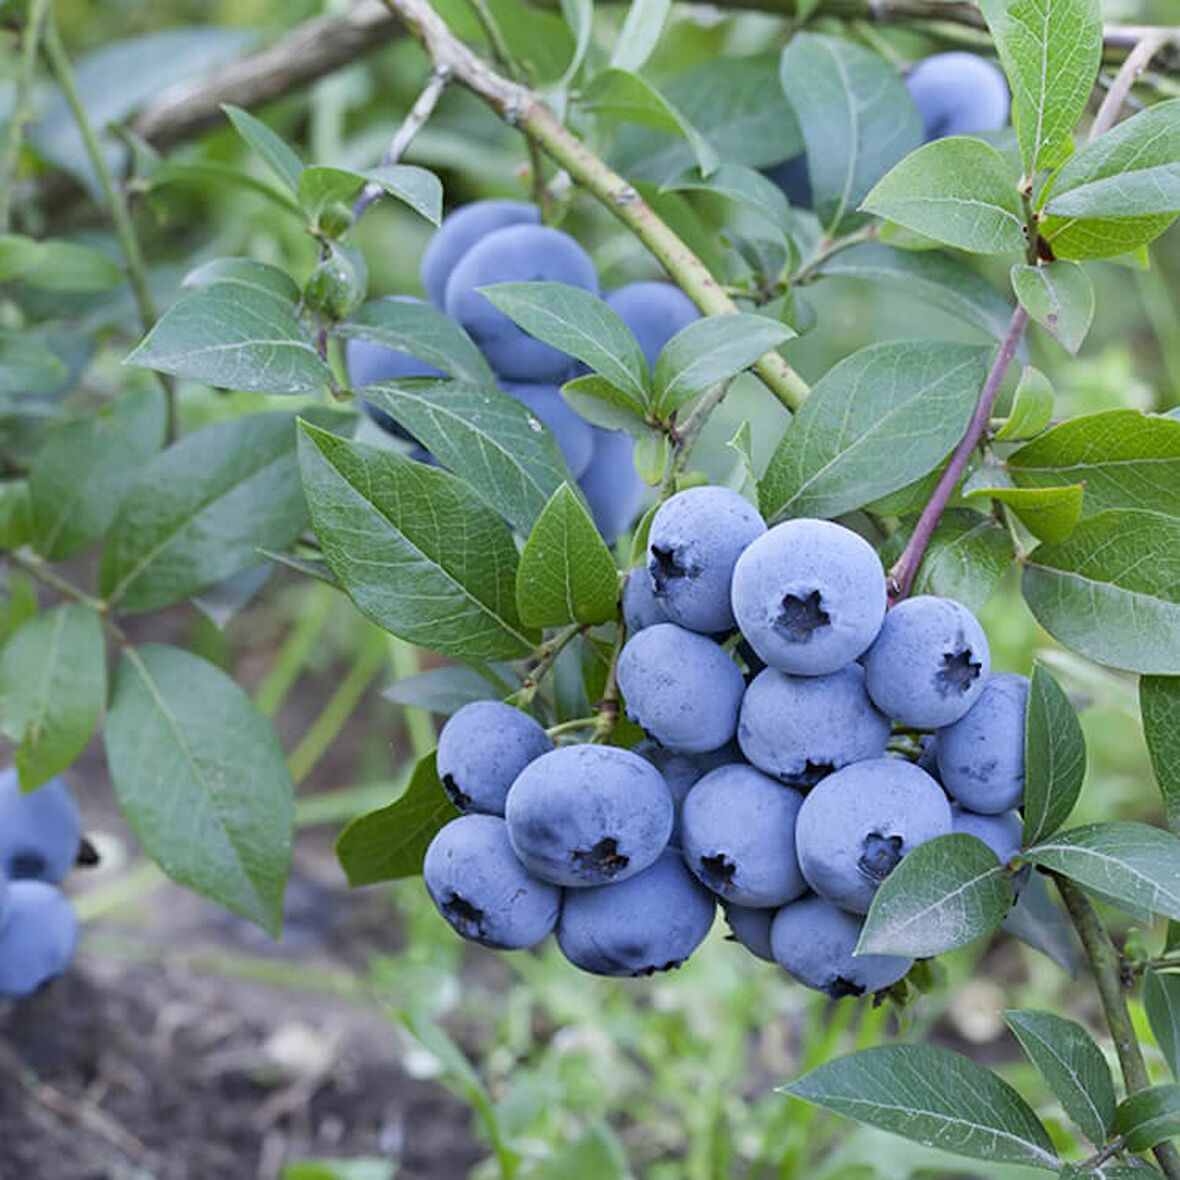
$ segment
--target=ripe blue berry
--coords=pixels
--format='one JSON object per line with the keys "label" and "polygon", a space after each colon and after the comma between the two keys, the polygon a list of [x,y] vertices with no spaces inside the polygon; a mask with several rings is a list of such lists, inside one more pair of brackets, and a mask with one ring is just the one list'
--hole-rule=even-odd
{"label": "ripe blue berry", "polygon": [[465,815],[446,824],[430,842],[423,864],[424,883],[439,912],[462,937],[496,949],[521,949],[538,944],[554,929],[561,903],[561,889],[529,874],[517,859],[510,844],[505,822],[497,816]]}
{"label": "ripe blue berry", "polygon": [[990,656],[985,633],[973,614],[961,604],[948,598],[921,596],[902,601],[890,611],[864,661],[868,693],[881,712],[906,725],[921,729],[935,729],[950,725],[964,715],[981,695],[990,671]]}
{"label": "ripe blue berry", "polygon": [[941,781],[953,799],[970,811],[997,815],[1021,804],[1024,792],[1024,764],[1025,720],[1029,683],[1028,678],[1012,673],[997,673],[987,680],[974,704],[960,719],[938,732],[937,753]]}
{"label": "ripe blue berry", "polygon": [[622,602],[624,621],[628,634],[632,635],[653,624],[671,622],[662,602],[655,595],[645,566],[629,569],[622,595]]}
{"label": "ripe blue berry", "polygon": [[0,771],[0,875],[11,879],[35,879],[54,884],[61,883],[76,863],[81,840],[81,823],[77,805],[63,780],[55,777],[30,793],[21,793],[15,767]]}
{"label": "ripe blue berry", "polygon": [[614,545],[620,535],[630,527],[641,508],[646,488],[633,463],[634,440],[625,433],[593,428],[594,448],[589,464],[579,479],[579,483],[588,503],[596,526],[608,546]]}
{"label": "ripe blue berry", "polygon": [[982,841],[993,851],[1003,864],[1007,864],[1020,853],[1023,839],[1023,820],[1019,812],[1014,810],[999,814],[981,815],[956,805],[952,805],[952,827],[954,832],[968,834]]}
{"label": "ripe blue berry", "polygon": [[663,605],[671,621],[695,631],[709,634],[731,629],[735,622],[729,594],[734,567],[746,546],[766,532],[766,525],[757,511],[741,494],[720,486],[699,486],[680,492],[661,505],[651,522],[647,552],[647,569],[655,595]]}
{"label": "ripe blue berry", "polygon": [[10,883],[7,905],[0,920],[0,998],[19,998],[30,995],[50,980],[62,974],[72,961],[78,941],[78,921],[69,900],[54,886],[39,880],[17,880]]}
{"label": "ripe blue berry", "polygon": [[770,936],[771,926],[777,910],[772,908],[760,909],[750,908],[723,901],[723,911],[731,932],[731,938],[757,957],[769,962],[775,962],[771,945]]}
{"label": "ripe blue berry", "polygon": [[584,473],[590,462],[594,447],[594,432],[592,427],[574,411],[562,397],[557,385],[505,381],[502,388],[525,405],[554,436],[570,474],[576,479]]}
{"label": "ripe blue berry", "polygon": [[690,789],[682,813],[682,847],[686,863],[703,884],[723,898],[746,907],[761,908],[780,906],[802,895],[807,889],[795,855],[795,824],[804,796],[748,766],[731,764],[708,773]]}
{"label": "ripe blue berry", "polygon": [[561,747],[531,762],[518,777],[509,792],[505,811],[510,839],[519,859],[534,874],[561,886],[586,887],[624,881],[653,863],[667,844],[673,825],[673,802],[663,778],[651,764],[630,751],[608,746],[587,744]]}
{"label": "ripe blue berry", "polygon": [[557,930],[557,943],[568,961],[585,971],[606,976],[645,976],[679,967],[707,936],[715,914],[715,900],[686,869],[678,852],[669,849],[647,868],[620,884],[567,891]]}
{"label": "ripe blue berry", "polygon": [[911,763],[895,758],[882,758],[853,764],[828,776],[806,796],[796,822],[796,851],[803,876],[814,891],[842,908],[857,913],[866,913],[882,880],[918,844],[951,831],[951,807],[937,783]]}
{"label": "ripe blue berry", "polygon": [[624,646],[618,665],[618,683],[625,699],[628,716],[664,747],[678,752],[699,753],[717,749],[733,738],[745,683],[740,669],[719,645],[706,637],[668,623],[653,625],[632,636]]}
{"label": "ripe blue berry", "polygon": [[1010,99],[1007,83],[1001,70],[991,62],[967,52],[949,52],[930,56],[919,62],[906,78],[906,84],[922,119],[927,142],[947,136],[966,135],[998,130],[1004,126],[1008,118]]}
{"label": "ripe blue berry", "polygon": [[834,998],[857,996],[889,987],[905,976],[913,964],[913,959],[884,955],[853,955],[860,936],[861,920],[822,898],[810,896],[779,909],[771,925],[771,944],[775,960],[790,974],[808,987],[824,992]]}
{"label": "ripe blue berry", "polygon": [[874,640],[886,612],[885,574],[872,546],[850,530],[825,520],[797,519],[778,524],[749,545],[735,564],[732,585],[732,603],[738,626],[754,650],[768,666],[799,675],[821,675],[833,672],[859,657]]}
{"label": "ripe blue berry", "polygon": [[826,775],[851,763],[884,756],[890,733],[890,721],[874,707],[865,690],[863,669],[855,663],[824,676],[794,676],[769,668],[757,675],[744,694],[738,726],[738,741],[747,759],[761,770],[789,785],[812,787]]}
{"label": "ripe blue berry", "polygon": [[670,339],[698,318],[700,313],[692,302],[679,287],[664,281],[635,281],[616,289],[606,297],[605,302],[624,322],[636,338],[649,366],[654,368],[658,355]]}

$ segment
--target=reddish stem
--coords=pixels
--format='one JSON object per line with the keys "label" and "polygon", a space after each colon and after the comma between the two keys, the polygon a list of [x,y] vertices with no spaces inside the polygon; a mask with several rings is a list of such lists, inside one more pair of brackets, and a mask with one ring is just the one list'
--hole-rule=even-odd
{"label": "reddish stem", "polygon": [[902,554],[889,573],[889,601],[892,606],[907,596],[938,522],[974,450],[985,433],[996,397],[1008,368],[1017,350],[1029,318],[1024,308],[1017,305],[982,388],[966,432],[958,445],[924,509]]}

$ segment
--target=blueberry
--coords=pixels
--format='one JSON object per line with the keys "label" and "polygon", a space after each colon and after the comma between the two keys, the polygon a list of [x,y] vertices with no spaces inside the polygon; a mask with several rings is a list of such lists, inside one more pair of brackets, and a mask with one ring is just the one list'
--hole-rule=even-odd
{"label": "blueberry", "polygon": [[428,848],[422,865],[425,886],[439,912],[462,937],[496,949],[520,949],[536,945],[554,929],[561,906],[561,889],[528,873],[514,854],[504,819],[487,815],[466,815],[451,821],[436,833]]}
{"label": "blueberry", "polygon": [[[905,725],[923,729],[937,729],[951,724],[966,714],[983,691],[991,665],[986,635],[974,615],[957,601],[931,596],[920,596],[903,601],[890,610],[864,662],[868,692],[880,710]],[[945,774],[945,759],[940,750],[939,760]]]}
{"label": "blueberry", "polygon": [[960,719],[938,731],[937,750],[941,781],[952,798],[965,807],[978,813],[997,814],[1018,806],[1023,801],[1025,721],[1029,682],[1027,678],[1013,673],[999,673],[988,678],[975,702]]}
{"label": "blueberry", "polygon": [[652,519],[647,550],[647,569],[655,595],[663,604],[671,621],[705,634],[732,629],[735,621],[730,599],[730,586],[735,565],[746,546],[766,532],[766,526],[756,509],[739,493],[720,486],[699,486],[679,492],[661,505]]}
{"label": "blueberry", "polygon": [[737,737],[745,756],[759,769],[787,784],[809,788],[829,773],[851,763],[884,756],[890,733],[890,721],[875,708],[865,691],[863,669],[854,663],[826,676],[800,677],[767,668],[752,681],[743,697]]}
{"label": "blueberry", "polygon": [[967,52],[948,52],[927,57],[916,65],[906,79],[906,84],[922,119],[927,142],[948,136],[1000,130],[1007,121],[1010,103],[1009,91],[1002,71],[991,62]]}
{"label": "blueberry", "polygon": [[779,186],[786,196],[791,206],[804,209],[812,209],[814,202],[806,156],[803,152],[781,163],[765,169],[766,176]]}
{"label": "blueberry", "polygon": [[836,523],[798,518],[777,525],[749,545],[735,565],[732,586],[732,603],[738,626],[757,654],[771,667],[799,675],[820,675],[833,672],[859,657],[875,639],[885,614],[886,592],[884,572],[877,554],[863,538]]}
{"label": "blueberry", "polygon": [[838,906],[856,913],[866,913],[881,881],[909,851],[926,840],[951,832],[951,808],[942,790],[934,780],[906,760],[883,758],[852,764],[827,777],[807,795],[796,822],[796,851],[803,876],[814,891]]}
{"label": "blueberry", "polygon": [[636,338],[649,366],[654,368],[658,355],[670,339],[700,316],[698,309],[679,287],[665,281],[635,281],[616,289],[606,297],[605,302],[624,322]]}
{"label": "blueberry", "polygon": [[467,330],[495,371],[504,379],[541,383],[563,382],[572,372],[574,363],[570,357],[527,333],[479,292],[481,287],[500,283],[544,280],[563,283],[597,293],[597,277],[593,261],[573,238],[557,229],[534,225],[515,225],[489,233],[473,246],[456,265],[446,285],[445,310]]}
{"label": "blueberry", "polygon": [[595,523],[607,545],[613,545],[621,534],[632,524],[641,507],[645,492],[645,485],[636,470],[633,459],[634,441],[628,434],[594,428],[594,448],[589,465],[580,478],[579,483],[589,505]]}
{"label": "blueberry", "polygon": [[627,632],[632,635],[652,625],[670,621],[663,603],[656,597],[646,568],[636,567],[628,572],[622,595],[623,616]]}
{"label": "blueberry", "polygon": [[942,779],[938,765],[938,745],[936,736],[932,734],[925,734],[921,740],[921,752],[915,764],[942,785]]}
{"label": "blueberry", "polygon": [[554,436],[571,475],[576,479],[584,473],[590,462],[594,447],[594,432],[592,427],[575,412],[561,396],[558,386],[550,384],[533,384],[517,382],[503,382],[503,389],[524,404]]}
{"label": "blueberry", "polygon": [[721,766],[744,761],[735,743],[728,743],[716,750],[698,754],[688,754],[667,750],[651,739],[645,739],[634,747],[634,752],[653,764],[663,777],[672,797],[674,809],[674,822],[669,844],[679,848],[681,841],[681,813],[684,800],[694,784],[711,771]]}
{"label": "blueberry", "polygon": [[75,953],[78,937],[78,920],[68,900],[55,886],[39,880],[15,880],[9,887],[7,906],[0,921],[0,997],[20,998],[31,994],[67,969]]}
{"label": "blueberry", "polygon": [[557,929],[557,942],[567,960],[584,971],[607,976],[645,976],[679,967],[707,936],[715,914],[715,901],[687,870],[678,852],[669,849],[647,868],[620,884],[568,891]]}
{"label": "blueberry", "polygon": [[56,884],[64,879],[76,863],[81,841],[81,823],[76,803],[62,779],[55,777],[30,793],[21,794],[15,767],[0,771],[0,875],[12,880],[29,878]]}
{"label": "blueberry", "polygon": [[583,744],[560,747],[530,763],[516,779],[507,797],[506,816],[510,839],[519,858],[530,871],[560,886],[586,887],[627,880],[654,862],[666,845],[673,826],[673,801],[663,778],[651,764],[630,751],[608,746]]}
{"label": "blueberry", "polygon": [[803,801],[802,793],[782,785],[750,766],[730,765],[710,772],[693,786],[685,800],[682,815],[682,847],[686,863],[706,887],[728,901],[754,908],[777,907],[802,895],[807,888],[795,856],[795,822]]}
{"label": "blueberry", "polygon": [[772,908],[756,909],[725,902],[722,908],[731,932],[732,939],[759,958],[769,962],[775,961],[771,946],[770,935],[771,926],[777,910]]}
{"label": "blueberry", "polygon": [[1021,852],[1023,838],[1023,821],[1019,811],[1013,810],[1000,814],[978,814],[956,805],[952,805],[952,827],[954,832],[963,833],[973,836],[985,843],[1005,866]]}
{"label": "blueberry", "polygon": [[475,701],[461,707],[444,725],[438,742],[437,769],[444,789],[455,806],[462,810],[503,816],[506,795],[514,780],[529,763],[553,749],[553,742],[537,721],[520,710],[497,701]]}
{"label": "blueberry", "polygon": [[734,736],[745,682],[740,669],[718,644],[704,636],[669,623],[654,625],[630,637],[625,645],[618,663],[618,683],[626,703],[627,715],[664,747],[678,752],[701,753],[721,747]]}
{"label": "blueberry", "polygon": [[771,927],[771,944],[775,960],[791,975],[805,985],[835,998],[860,995],[889,987],[905,976],[913,965],[913,959],[886,955],[854,955],[853,951],[860,937],[861,921],[821,897],[809,896],[778,910]]}
{"label": "blueberry", "polygon": [[536,225],[540,223],[540,211],[535,205],[521,201],[497,199],[474,202],[455,210],[446,217],[426,248],[421,261],[420,273],[423,286],[430,302],[439,308],[443,307],[447,283],[454,268],[471,247],[489,233],[510,226],[523,224]]}

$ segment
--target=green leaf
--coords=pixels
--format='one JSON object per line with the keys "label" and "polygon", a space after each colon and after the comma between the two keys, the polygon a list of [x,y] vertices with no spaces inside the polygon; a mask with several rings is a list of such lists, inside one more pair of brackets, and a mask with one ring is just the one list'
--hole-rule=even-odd
{"label": "green leaf", "polygon": [[1126,904],[1135,909],[1180,919],[1180,838],[1160,829],[1139,822],[1120,821],[1087,825],[1069,830],[1026,849],[1024,858],[1047,869],[1069,877],[1080,885],[1117,904]]}
{"label": "green leaf", "polygon": [[499,283],[479,290],[486,298],[532,336],[580,360],[607,381],[621,389],[640,405],[648,405],[649,378],[646,361],[632,332],[609,306],[595,295],[580,288],[556,282]]}
{"label": "green leaf", "polygon": [[884,343],[870,346],[841,361],[820,379],[789,425],[771,459],[758,492],[764,516],[834,516],[899,489],[936,468],[961,438],[987,372],[989,348],[966,345],[922,341]]}
{"label": "green leaf", "polygon": [[1168,825],[1174,831],[1180,831],[1180,677],[1146,676],[1140,679],[1139,696],[1143,729],[1155,774],[1163,799]]}
{"label": "green leaf", "polygon": [[508,683],[499,683],[495,673],[482,674],[479,670],[462,665],[447,665],[425,671],[398,681],[382,690],[382,696],[396,704],[423,709],[448,717],[464,705],[478,700],[498,700],[512,690]]}
{"label": "green leaf", "polygon": [[671,0],[631,0],[626,18],[613,46],[609,62],[610,66],[633,72],[641,69],[656,47],[671,9]]}
{"label": "green leaf", "polygon": [[1071,977],[1076,974],[1078,956],[1072,928],[1067,917],[1050,894],[1043,874],[1033,872],[1025,883],[1013,907],[1000,928],[1048,957]]}
{"label": "green leaf", "polygon": [[269,723],[239,686],[220,669],[190,653],[172,647],[153,645],[123,651],[104,731],[107,760],[118,801],[140,844],[171,878],[208,897],[276,936],[281,928],[283,894],[291,859],[294,789],[279,742]]}
{"label": "green leaf", "polygon": [[751,365],[767,352],[795,336],[794,330],[784,323],[756,314],[737,313],[703,317],[692,322],[674,336],[664,347],[657,360],[653,376],[658,412],[669,414],[715,383],[730,379]]}
{"label": "green leaf", "polygon": [[31,503],[27,480],[7,480],[0,483],[0,552],[17,549],[30,541],[32,527]]}
{"label": "green leaf", "polygon": [[1050,1012],[1034,1010],[1010,1010],[1005,1015],[1007,1023],[1070,1117],[1096,1147],[1101,1147],[1112,1133],[1115,1121],[1116,1097],[1110,1069],[1102,1053],[1089,1034],[1080,1024]]}
{"label": "green leaf", "polygon": [[35,255],[22,270],[20,276],[23,282],[45,290],[87,293],[104,291],[119,286],[123,280],[123,274],[118,263],[102,252],[80,244],[61,240],[50,240],[32,243],[36,248]]}
{"label": "green leaf", "polygon": [[433,752],[418,762],[404,792],[386,807],[359,817],[347,825],[337,840],[336,853],[352,888],[420,874],[426,849],[436,833],[460,814],[444,792],[436,768],[436,756]]}
{"label": "green leaf", "polygon": [[[944,512],[927,548],[914,581],[913,593],[935,595],[955,599],[975,612],[980,611],[1011,566],[1015,553],[1012,539],[1007,530],[990,517],[966,509],[954,508]],[[886,566],[895,561],[912,531],[913,521],[893,535],[881,553]]]}
{"label": "green leaf", "polygon": [[515,602],[516,549],[509,531],[497,514],[471,498],[462,482],[450,474],[386,451],[353,444],[304,422],[299,439],[299,456],[307,502],[326,560],[361,612],[385,629],[413,643],[462,659],[509,659],[529,654],[540,636],[520,624]]}
{"label": "green leaf", "polygon": [[1072,354],[1077,353],[1090,327],[1094,310],[1094,290],[1088,275],[1078,263],[1061,260],[1043,266],[1013,265],[1011,272],[1011,282],[1018,299],[1035,321],[1040,324]]}
{"label": "green leaf", "polygon": [[441,225],[443,197],[442,183],[434,173],[423,167],[403,164],[392,164],[367,170],[362,174],[364,179],[378,184],[385,193],[400,200],[415,212],[436,226]]}
{"label": "green leaf", "polygon": [[720,160],[713,146],[669,100],[637,74],[623,69],[609,67],[593,76],[582,91],[580,105],[597,116],[636,124],[684,138],[690,146],[701,173],[707,175],[716,169]]}
{"label": "green leaf", "polygon": [[[667,99],[710,141],[723,161],[760,169],[800,152],[802,143],[793,111],[780,90],[778,54],[736,58],[713,56],[676,76],[665,88]],[[623,127],[610,160],[628,179],[662,181],[695,166],[692,150],[684,141],[642,127]]]}
{"label": "green leaf", "polygon": [[312,165],[303,168],[296,177],[296,188],[299,204],[310,220],[314,221],[325,206],[334,202],[350,202],[359,192],[366,178],[358,171],[330,166]]}
{"label": "green leaf", "polygon": [[917,252],[893,248],[878,242],[870,242],[833,255],[816,272],[825,276],[861,279],[934,305],[997,339],[1003,336],[1011,316],[1010,302],[973,268],[957,258],[940,251]]}
{"label": "green leaf", "polygon": [[389,1158],[358,1157],[338,1160],[304,1159],[292,1160],[284,1165],[280,1180],[394,1180],[398,1169],[398,1160]]}
{"label": "green leaf", "polygon": [[1038,369],[1032,366],[1025,366],[1022,371],[1007,419],[994,435],[995,441],[1014,441],[1030,438],[1038,434],[1048,426],[1052,416],[1054,404],[1054,392],[1049,379]]}
{"label": "green leaf", "polygon": [[588,511],[568,483],[561,484],[537,520],[522,551],[516,579],[516,600],[521,621],[532,626],[556,626],[574,622],[590,624],[606,622],[616,616],[618,597],[618,570]]}
{"label": "green leaf", "polygon": [[650,431],[637,439],[633,451],[633,461],[637,472],[643,481],[653,487],[661,483],[665,473],[670,456],[670,446],[667,434]]}
{"label": "green leaf", "polygon": [[22,571],[10,569],[0,587],[4,592],[0,598],[0,649],[4,646],[25,621],[37,614],[38,604],[36,586],[32,579]]}
{"label": "green leaf", "polygon": [[280,412],[254,415],[219,422],[184,437],[151,459],[123,500],[101,559],[100,586],[104,597],[125,612],[139,612],[161,608],[257,565],[259,547],[283,550],[307,527],[308,520],[295,452],[294,416]]}
{"label": "green leaf", "polygon": [[1151,104],[1080,149],[1056,174],[1047,188],[1046,213],[1061,218],[1097,219],[1108,218],[1122,220],[1153,215],[1174,215],[1180,211],[1180,99]]}
{"label": "green leaf", "polygon": [[22,790],[29,791],[70,767],[84,750],[97,725],[106,696],[105,650],[99,616],[90,608],[80,604],[64,604],[29,619],[11,636],[0,656],[0,730],[17,745],[16,762]]}
{"label": "green leaf", "polygon": [[842,37],[798,32],[787,45],[781,58],[780,81],[802,130],[816,212],[829,236],[862,220],[856,212],[875,182],[890,168],[922,142],[922,122],[899,74],[878,55]]}
{"label": "green leaf", "polygon": [[187,274],[181,284],[188,289],[199,289],[217,284],[239,284],[252,293],[270,296],[290,305],[299,299],[299,288],[287,272],[276,266],[247,258],[228,257],[215,259],[203,264]]}
{"label": "green leaf", "polygon": [[1011,1163],[1056,1170],[1059,1163],[1047,1131],[1021,1096],[997,1075],[959,1054],[935,1046],[894,1044],[875,1047],[823,1064],[784,1089],[793,1096],[883,1130],[960,1155],[996,1163]]}
{"label": "green leaf", "polygon": [[44,341],[26,332],[20,332],[10,329],[0,329],[0,394],[17,394],[21,395],[54,392],[68,376],[65,366]]}
{"label": "green leaf", "polygon": [[1058,164],[1072,149],[1072,134],[1095,84],[1101,58],[1103,29],[1099,0],[981,0],[980,7],[993,37],[1013,93],[1012,119],[1017,131],[1025,173],[1031,178],[1038,170]]}
{"label": "green leaf", "polygon": [[32,545],[42,556],[61,561],[82,551],[107,531],[127,490],[135,482],[144,464],[165,443],[166,405],[158,389],[129,392],[95,412],[72,419],[50,434],[33,462],[28,481],[32,518]]}
{"label": "green leaf", "polygon": [[781,230],[790,225],[791,218],[790,207],[781,188],[758,171],[739,164],[722,164],[706,178],[694,169],[687,170],[668,180],[661,187],[661,191],[701,191],[723,196],[757,212],[774,227]]}
{"label": "green leaf", "polygon": [[1137,253],[1164,232],[1176,218],[1172,213],[1120,218],[1060,218],[1050,215],[1041,223],[1041,234],[1051,246],[1054,254],[1058,259],[1086,260],[1091,259],[1116,259]]}
{"label": "green leaf", "polygon": [[910,851],[880,885],[874,897],[855,952],[929,957],[963,946],[996,930],[1013,903],[1013,889],[1006,870],[992,850],[972,835],[955,833],[926,841]]}
{"label": "green leaf", "polygon": [[490,508],[526,534],[551,496],[568,475],[554,438],[522,403],[496,389],[475,390],[463,385],[433,380],[405,380],[366,387],[366,399],[400,423],[443,464],[463,480]]}
{"label": "green leaf", "polygon": [[337,326],[337,333],[344,338],[368,340],[395,351],[402,352],[433,365],[457,379],[479,387],[497,388],[496,378],[479,349],[456,321],[428,303],[394,297],[381,299],[364,304],[346,321]]}
{"label": "green leaf", "polygon": [[963,136],[938,139],[914,151],[889,171],[864,198],[862,208],[929,237],[970,252],[988,254],[1023,252],[1028,245],[1017,184],[1002,156],[985,141]]}
{"label": "green leaf", "polygon": [[5,233],[0,235],[0,282],[6,282],[21,276],[33,267],[41,256],[42,244],[34,239],[18,234]]}
{"label": "green leaf", "polygon": [[1083,485],[1079,483],[1058,487],[1023,488],[1003,487],[973,487],[964,493],[964,498],[970,501],[981,500],[995,500],[1009,506],[1034,536],[1043,541],[1060,542],[1068,539],[1081,518],[1083,501]]}
{"label": "green leaf", "polygon": [[1144,974],[1142,998],[1147,1017],[1155,1040],[1174,1077],[1180,1077],[1180,974],[1148,970]]}
{"label": "green leaf", "polygon": [[179,298],[124,362],[228,388],[283,394],[315,392],[327,386],[331,375],[296,316],[293,307],[273,298],[259,299],[256,293],[236,283],[218,283]]}
{"label": "green leaf", "polygon": [[300,175],[304,168],[303,163],[292,149],[262,122],[241,108],[228,104],[222,104],[221,108],[244,141],[264,162],[275,176],[294,193],[298,194]]}
{"label": "green leaf", "polygon": [[278,187],[268,179],[264,179],[236,167],[211,160],[183,161],[167,158],[147,178],[150,193],[171,184],[194,184],[216,192],[232,187],[240,188],[265,198],[286,212],[298,216],[303,215],[300,206],[287,189]]}
{"label": "green leaf", "polygon": [[1119,1104],[1117,1112],[1117,1128],[1128,1150],[1135,1152],[1147,1151],[1154,1146],[1180,1135],[1180,1085],[1172,1083],[1153,1086],[1130,1095]]}
{"label": "green leaf", "polygon": [[540,1164],[530,1180],[626,1180],[631,1175],[622,1144],[607,1124],[601,1123],[592,1127],[575,1140],[561,1142],[553,1155]]}
{"label": "green leaf", "polygon": [[1110,510],[1083,521],[1064,544],[1040,544],[1027,559],[1023,579],[1023,594],[1037,620],[1060,642],[1094,661],[1127,671],[1168,675],[1180,672],[1180,519],[1146,511]]}
{"label": "green leaf", "polygon": [[650,431],[645,408],[622,390],[597,375],[588,375],[569,381],[561,387],[561,396],[578,414],[593,425],[609,430],[625,431],[641,438]]}
{"label": "green leaf", "polygon": [[[593,29],[593,0],[561,0],[562,15],[575,39],[574,52],[561,80],[562,85],[568,84],[576,75],[590,46]],[[612,60],[611,65],[617,64]]]}
{"label": "green leaf", "polygon": [[1034,666],[1030,682],[1025,722],[1025,781],[1023,842],[1027,845],[1043,840],[1058,830],[1071,813],[1080,793],[1086,770],[1086,749],[1084,736],[1076,714],[1066,695],[1049,672],[1039,663]]}
{"label": "green leaf", "polygon": [[1083,513],[1088,517],[1112,508],[1142,509],[1180,517],[1180,421],[1163,416],[1147,415],[1133,409],[1116,409],[1069,419],[1023,446],[1008,458],[1005,465],[1013,480],[1021,487],[1045,487],[1071,483],[1084,483]]}

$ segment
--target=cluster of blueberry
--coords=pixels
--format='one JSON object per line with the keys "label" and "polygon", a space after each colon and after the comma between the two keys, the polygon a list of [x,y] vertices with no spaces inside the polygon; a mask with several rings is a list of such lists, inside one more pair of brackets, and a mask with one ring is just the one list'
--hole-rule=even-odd
{"label": "cluster of blueberry", "polygon": [[[1005,75],[994,63],[967,52],[956,51],[931,55],[916,64],[904,79],[922,120],[926,142],[954,135],[971,135],[1001,130],[1009,115],[1010,97]],[[767,170],[767,175],[783,189],[792,205],[808,209],[814,204],[805,155],[798,155]]]}
{"label": "cluster of blueberry", "polygon": [[1026,678],[991,674],[987,637],[971,612],[953,600],[927,596],[908,599],[887,612],[886,577],[876,552],[861,536],[834,522],[799,518],[769,528],[742,495],[706,485],[682,491],[664,503],[651,521],[647,567],[631,570],[622,597],[628,637],[618,663],[618,682],[629,715],[648,735],[633,751],[588,743],[555,747],[545,730],[525,713],[492,701],[467,705],[449,720],[441,735],[437,763],[445,790],[464,814],[439,831],[425,858],[425,883],[439,909],[461,935],[499,948],[531,947],[553,930],[566,957],[585,970],[608,975],[642,975],[681,964],[708,933],[719,898],[737,941],[810,986],[838,996],[882,989],[906,975],[911,960],[887,955],[853,955],[863,919],[883,878],[920,842],[957,830],[977,836],[1006,864],[1020,849]]}
{"label": "cluster of blueberry", "polygon": [[[633,522],[645,490],[633,464],[633,440],[626,434],[600,429],[583,420],[561,397],[560,386],[580,372],[573,358],[527,334],[479,292],[482,287],[502,282],[553,281],[600,293],[594,263],[578,243],[563,231],[539,225],[539,209],[533,204],[511,200],[483,200],[450,213],[430,243],[421,261],[422,284],[430,301],[462,326],[482,351],[505,391],[523,403],[553,433],[571,474],[579,483],[599,529],[609,544]],[[669,339],[698,316],[695,306],[678,288],[664,281],[632,282],[609,293],[604,301],[633,330],[650,366]],[[412,377],[444,377],[439,370],[412,357],[364,340],[350,340],[345,350],[353,387]],[[387,415],[366,404],[367,411],[379,425],[415,445],[414,457],[427,462],[430,456]]]}
{"label": "cluster of blueberry", "polygon": [[54,778],[29,794],[21,793],[15,768],[0,772],[0,998],[18,998],[29,995],[51,979],[63,973],[73,959],[78,937],[78,922],[70,902],[59,887],[77,862],[82,844],[79,809],[62,779]]}

